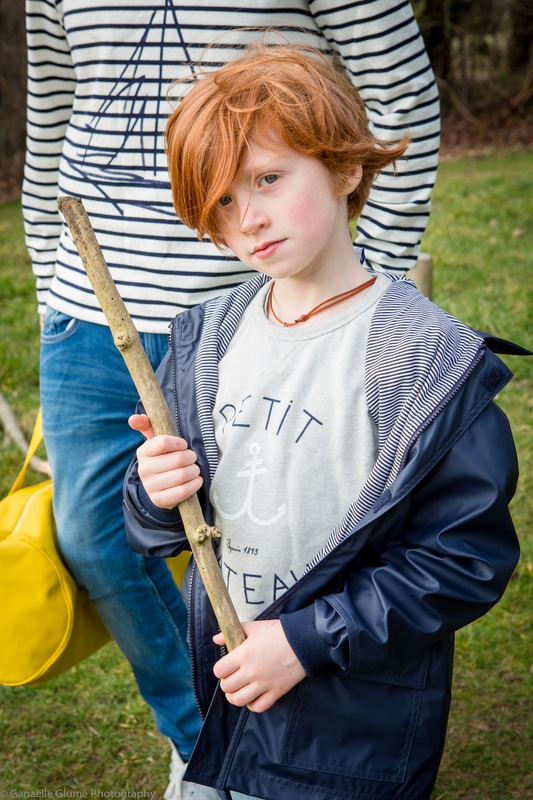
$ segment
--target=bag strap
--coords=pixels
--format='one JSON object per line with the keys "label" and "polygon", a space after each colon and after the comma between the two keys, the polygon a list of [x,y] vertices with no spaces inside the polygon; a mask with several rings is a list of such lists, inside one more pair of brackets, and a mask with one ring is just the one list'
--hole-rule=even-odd
{"label": "bag strap", "polygon": [[39,408],[33,432],[26,456],[25,460],[20,472],[8,494],[9,495],[21,488],[23,483],[28,465],[31,459],[34,455],[43,438],[42,429],[42,413],[41,408]]}

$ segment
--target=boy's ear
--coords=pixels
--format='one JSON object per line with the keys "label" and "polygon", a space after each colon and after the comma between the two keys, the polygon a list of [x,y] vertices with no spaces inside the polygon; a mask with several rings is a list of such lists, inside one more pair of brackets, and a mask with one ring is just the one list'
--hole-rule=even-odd
{"label": "boy's ear", "polygon": [[358,165],[348,172],[346,176],[346,181],[343,193],[344,195],[348,195],[352,193],[357,187],[361,181],[363,173],[362,165]]}

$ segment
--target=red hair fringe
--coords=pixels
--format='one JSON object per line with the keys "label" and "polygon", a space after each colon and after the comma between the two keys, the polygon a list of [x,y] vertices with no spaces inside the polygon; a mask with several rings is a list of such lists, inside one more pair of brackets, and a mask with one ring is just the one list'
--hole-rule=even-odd
{"label": "red hair fringe", "polygon": [[207,234],[218,248],[226,245],[216,218],[217,203],[234,179],[252,140],[268,143],[280,139],[294,151],[320,160],[332,174],[334,189],[340,196],[347,175],[355,166],[362,165],[363,175],[360,184],[348,197],[348,219],[359,216],[378,173],[402,156],[410,141],[406,134],[396,143],[380,140],[371,134],[364,105],[358,93],[344,74],[336,70],[320,50],[304,44],[267,44],[261,41],[248,46],[240,57],[230,61],[217,71],[205,72],[175,108],[167,123],[165,137],[174,206],[178,216],[188,227],[197,230],[199,239]]}

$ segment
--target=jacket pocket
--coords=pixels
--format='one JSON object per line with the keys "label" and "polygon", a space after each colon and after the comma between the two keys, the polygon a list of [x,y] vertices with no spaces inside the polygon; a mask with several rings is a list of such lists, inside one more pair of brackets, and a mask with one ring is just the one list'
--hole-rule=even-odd
{"label": "jacket pocket", "polygon": [[292,767],[362,779],[401,783],[404,779],[419,714],[422,692],[426,682],[430,653],[430,648],[401,664],[387,669],[351,677],[323,674],[318,675],[299,684],[287,728],[281,754],[281,763]]}

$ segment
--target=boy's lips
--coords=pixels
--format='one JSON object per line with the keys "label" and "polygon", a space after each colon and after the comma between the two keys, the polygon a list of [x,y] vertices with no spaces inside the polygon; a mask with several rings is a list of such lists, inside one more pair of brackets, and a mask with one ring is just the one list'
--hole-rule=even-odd
{"label": "boy's lips", "polygon": [[261,259],[269,256],[274,253],[285,240],[286,239],[282,239],[263,243],[254,248],[253,253],[255,256]]}

